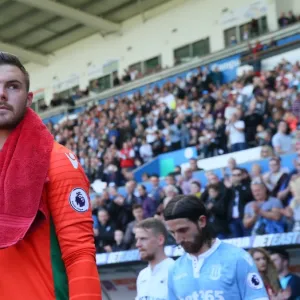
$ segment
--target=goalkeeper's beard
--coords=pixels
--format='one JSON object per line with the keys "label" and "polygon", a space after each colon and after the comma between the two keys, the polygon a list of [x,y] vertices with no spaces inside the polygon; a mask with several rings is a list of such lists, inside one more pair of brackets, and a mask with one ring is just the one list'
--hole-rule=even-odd
{"label": "goalkeeper's beard", "polygon": [[186,252],[190,254],[195,254],[199,253],[202,247],[206,244],[211,244],[212,238],[209,228],[207,226],[201,229],[197,222],[197,231],[198,231],[194,236],[194,237],[193,241],[189,242],[182,242],[181,245],[185,251]]}

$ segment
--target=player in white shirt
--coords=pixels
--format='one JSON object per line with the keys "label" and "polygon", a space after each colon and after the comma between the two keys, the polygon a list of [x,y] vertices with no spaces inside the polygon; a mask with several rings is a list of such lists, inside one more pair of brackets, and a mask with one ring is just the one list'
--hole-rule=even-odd
{"label": "player in white shirt", "polygon": [[137,295],[136,300],[168,300],[168,276],[169,268],[174,264],[174,260],[166,256],[164,250],[168,235],[168,231],[162,221],[154,218],[148,218],[137,224],[135,228],[136,246],[138,249],[142,260],[146,261],[150,264],[139,273],[137,280]]}

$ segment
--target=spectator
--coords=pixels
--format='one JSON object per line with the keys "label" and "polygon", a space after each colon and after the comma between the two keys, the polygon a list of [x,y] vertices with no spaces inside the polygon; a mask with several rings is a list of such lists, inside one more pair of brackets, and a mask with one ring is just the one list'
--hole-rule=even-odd
{"label": "spectator", "polygon": [[189,167],[192,171],[193,172],[204,170],[201,168],[199,168],[197,162],[198,162],[196,158],[191,158],[189,161]]}
{"label": "spectator", "polygon": [[142,139],[142,144],[140,148],[139,149],[139,154],[142,159],[144,163],[146,163],[152,160],[153,156],[153,153],[151,145],[147,143],[146,137]]}
{"label": "spectator", "polygon": [[232,185],[232,179],[231,181],[232,172],[237,166],[236,160],[233,158],[229,158],[227,164],[227,170],[224,168],[222,169],[223,181],[226,187],[230,188]]}
{"label": "spectator", "polygon": [[258,36],[259,34],[259,27],[258,20],[254,18],[251,21],[250,27],[251,35],[252,38]]}
{"label": "spectator", "polygon": [[286,122],[285,121],[281,121],[278,126],[278,128],[277,133],[273,136],[272,140],[272,144],[277,154],[280,155],[288,153],[292,151],[292,139],[289,133],[289,129]]}
{"label": "spectator", "polygon": [[124,242],[124,235],[123,231],[119,230],[116,230],[114,233],[114,239],[115,243],[113,244],[112,249],[113,252],[122,251],[126,250],[126,246]]}
{"label": "spectator", "polygon": [[125,228],[128,223],[132,220],[132,216],[131,211],[130,209],[131,205],[126,205],[125,202],[125,198],[121,195],[117,194],[117,195],[113,197],[108,206],[108,210],[112,220],[114,220],[115,224],[118,229],[123,228]]}
{"label": "spectator", "polygon": [[179,128],[180,122],[178,118],[175,118],[174,122],[169,128],[170,132],[170,136],[172,147],[172,151],[174,151],[180,149],[181,143],[180,144],[181,138],[181,133]]}
{"label": "spectator", "polygon": [[270,143],[270,135],[269,131],[265,129],[263,125],[258,125],[256,129],[256,133],[257,132],[255,136],[255,143],[260,146],[267,145]]}
{"label": "spectator", "polygon": [[196,181],[192,181],[190,187],[191,185],[191,193],[189,193],[199,198],[200,200],[201,194],[201,186],[200,182]]}
{"label": "spectator", "polygon": [[228,125],[227,124],[226,133],[228,134],[232,152],[239,151],[246,149],[246,143],[245,134],[244,129],[245,131],[245,125],[244,121],[238,119],[236,114],[233,114],[230,121]]}
{"label": "spectator", "polygon": [[213,84],[218,88],[223,84],[223,74],[217,66],[212,72],[211,75]]}
{"label": "spectator", "polygon": [[256,181],[259,180],[263,180],[262,174],[262,170],[260,165],[258,164],[252,164],[251,173],[251,178]]}
{"label": "spectator", "polygon": [[222,196],[220,186],[217,184],[211,184],[207,186],[208,194],[208,198],[206,203],[206,207],[208,211],[209,215],[209,222],[212,226],[212,228],[218,238],[223,239],[227,237],[229,233],[227,218],[227,213],[229,198]]}
{"label": "spectator", "polygon": [[126,83],[127,83],[131,81],[131,77],[129,71],[128,70],[124,70],[125,73],[122,79],[123,82]]}
{"label": "spectator", "polygon": [[300,277],[295,274],[291,273],[289,269],[290,258],[288,252],[282,249],[272,249],[271,254],[271,259],[279,275],[280,284],[282,289],[285,290],[289,289],[289,293],[290,293],[289,297],[284,299],[292,300],[295,299],[299,299],[300,295]]}
{"label": "spectator", "polygon": [[205,189],[201,195],[200,200],[204,203],[206,203],[208,200],[209,195],[208,190],[208,186],[211,184],[215,184],[219,185],[220,194],[221,194],[224,199],[228,199],[229,198],[231,193],[230,189],[226,188],[226,187],[222,181],[212,172],[207,172],[206,175],[208,183]]}
{"label": "spectator", "polygon": [[293,24],[297,22],[297,20],[295,16],[292,11],[289,11],[288,16],[288,23],[289,25]]}
{"label": "spectator", "polygon": [[297,178],[292,179],[289,185],[289,190],[292,194],[293,198],[289,204],[282,212],[285,217],[287,217],[290,222],[291,226],[290,230],[295,232],[299,232],[300,230],[300,181],[300,177],[295,177]]}
{"label": "spectator", "polygon": [[282,12],[280,18],[278,19],[278,23],[280,28],[286,27],[289,23],[289,18],[287,17],[286,16],[284,12]]}
{"label": "spectator", "polygon": [[191,193],[191,183],[195,181],[198,181],[193,178],[193,171],[189,168],[187,168],[184,172],[184,176],[181,180],[181,188],[183,192],[184,195],[187,195]]}
{"label": "spectator", "polygon": [[243,41],[247,41],[250,37],[250,33],[248,28],[248,24],[246,24],[245,26],[244,24],[242,39]]}
{"label": "spectator", "polygon": [[139,196],[138,199],[138,203],[142,205],[144,213],[144,217],[146,218],[154,216],[154,215],[159,204],[152,197],[148,196],[148,194],[145,186],[140,184],[137,188]]}
{"label": "spectator", "polygon": [[292,104],[292,112],[297,119],[299,123],[300,120],[300,92],[297,92],[297,96],[293,103]]}
{"label": "spectator", "polygon": [[263,159],[267,158],[272,157],[274,156],[274,152],[272,147],[268,145],[264,145],[263,147],[262,145],[261,152],[261,158]]}
{"label": "spectator", "polygon": [[120,160],[120,166],[121,168],[132,169],[134,168],[134,159],[135,155],[134,151],[129,142],[125,142],[123,143],[123,147],[121,150],[119,154]]}
{"label": "spectator", "polygon": [[243,223],[244,212],[246,204],[253,200],[253,196],[249,184],[243,182],[242,177],[242,170],[236,167],[232,171],[232,192],[230,197],[228,197],[228,214],[227,218],[229,225],[232,237],[236,238],[237,237],[242,237],[246,235],[246,232]]}
{"label": "spectator", "polygon": [[178,196],[178,189],[173,185],[167,185],[164,189],[165,199],[164,197],[163,204],[163,208],[165,208],[169,201],[175,197],[177,194]]}
{"label": "spectator", "polygon": [[94,221],[98,222],[97,219],[98,212],[99,208],[105,208],[107,207],[107,203],[109,200],[109,196],[107,192],[105,191],[103,191],[102,195],[97,193],[95,194],[94,199],[91,198],[92,213]]}
{"label": "spectator", "polygon": [[228,122],[229,124],[232,119],[233,115],[237,113],[237,109],[235,99],[236,95],[236,91],[232,91],[230,95],[233,97],[229,100],[229,101],[228,105],[225,110],[224,115],[227,122]]}
{"label": "spectator", "polygon": [[[251,255],[263,280],[266,289],[270,298],[271,300],[273,295],[277,296],[280,291],[280,286],[278,276],[278,274],[269,254],[265,249],[261,248],[255,248],[248,250]],[[278,298],[281,299],[285,299],[283,298]]]}
{"label": "spectator", "polygon": [[144,213],[142,205],[136,204],[134,205],[133,206],[132,211],[134,218],[134,220],[129,223],[126,228],[124,239],[123,241],[125,245],[126,249],[131,249],[135,247],[135,242],[134,229],[137,223],[143,220],[144,218]]}
{"label": "spectator", "polygon": [[258,127],[258,126],[262,126],[263,120],[263,119],[262,115],[257,112],[256,109],[256,102],[252,101],[249,106],[248,112],[247,110],[244,120],[245,124],[245,135],[249,146],[253,146],[257,145],[256,135]]}
{"label": "spectator", "polygon": [[125,186],[126,190],[126,194],[124,203],[128,208],[131,211],[133,205],[137,203],[137,198],[135,194],[136,182],[133,180],[129,181],[128,181]]}
{"label": "spectator", "polygon": [[269,191],[271,196],[276,197],[277,197],[279,191],[283,190],[289,178],[288,174],[284,172],[281,167],[281,162],[279,157],[272,157],[269,161],[269,167],[270,171],[264,174],[263,177],[264,182],[266,186]]}
{"label": "spectator", "polygon": [[118,76],[118,74],[119,73],[115,72],[113,74],[113,86],[115,87],[121,85],[121,82]]}
{"label": "spectator", "polygon": [[285,227],[284,226],[281,210],[283,207],[282,203],[277,199],[268,195],[267,189],[263,183],[259,181],[255,182],[254,180],[251,185],[251,189],[254,199],[254,201],[249,202],[245,207],[243,223],[247,231],[253,235],[257,234],[261,235],[263,234],[280,233],[284,232]]}
{"label": "spectator", "polygon": [[215,126],[216,136],[215,138],[216,142],[217,153],[221,155],[224,154],[225,154],[228,152],[227,145],[227,139],[225,131],[226,131],[226,127],[224,118],[218,116],[216,120]]}
{"label": "spectator", "polygon": [[178,191],[179,194],[182,194],[183,193],[181,187],[177,184],[175,176],[173,173],[168,174],[165,178],[165,181],[167,185],[170,185],[175,186]]}
{"label": "spectator", "polygon": [[151,190],[151,195],[148,195],[156,201],[158,207],[158,205],[163,202],[162,201],[165,195],[164,193],[164,189],[160,186],[160,183],[158,175],[155,174],[151,176],[150,180],[152,185]]}
{"label": "spectator", "polygon": [[103,209],[100,209],[98,213],[98,220],[99,222],[98,226],[98,230],[94,230],[95,234],[95,240],[97,251],[98,253],[107,252],[112,252],[112,246],[114,242],[114,235],[115,227],[114,223],[110,220],[110,216],[107,210]]}

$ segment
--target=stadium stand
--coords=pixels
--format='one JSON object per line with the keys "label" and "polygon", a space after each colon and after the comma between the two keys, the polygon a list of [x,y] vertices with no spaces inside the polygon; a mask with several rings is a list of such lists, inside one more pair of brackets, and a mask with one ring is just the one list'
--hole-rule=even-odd
{"label": "stadium stand", "polygon": [[[201,192],[201,184],[194,184],[191,171],[196,171],[197,167],[185,171],[183,176],[164,189],[158,186],[158,176],[151,176],[152,188],[148,193],[142,185],[137,186],[137,196],[133,193],[135,184],[132,170],[160,154],[191,146],[196,146],[198,158],[204,158],[257,146],[274,147],[274,155],[281,155],[292,152],[299,143],[298,125],[300,96],[299,90],[300,63],[293,65],[284,60],[274,71],[248,72],[229,84],[222,85],[222,72],[199,69],[197,74],[177,79],[175,83],[168,82],[161,88],[157,87],[142,94],[136,94],[131,98],[124,98],[118,101],[112,99],[104,103],[93,107],[83,113],[75,120],[69,120],[56,126],[48,125],[58,141],[74,151],[78,156],[91,182],[99,179],[107,183],[108,188],[102,195],[95,198],[95,217],[100,206],[108,212],[99,212],[99,222],[95,222],[95,227],[99,227],[99,232],[103,232],[102,227],[111,229],[109,240],[98,242],[98,244],[112,247],[114,243],[114,228],[126,231],[126,226],[134,220],[132,211],[134,204],[142,205],[145,216],[152,216],[157,212],[161,214],[165,193],[176,193],[178,186],[185,193],[190,193],[192,189],[196,194]],[[277,170],[273,179],[264,179],[269,189],[277,184],[277,180],[281,180],[272,195],[281,198],[285,206],[289,203],[287,194],[283,197],[278,191],[286,190],[290,176],[279,177],[283,175]],[[116,188],[125,184],[130,191],[121,196]],[[215,187],[205,190],[207,194],[221,192]],[[228,213],[224,209],[223,219],[228,223]],[[244,205],[253,199],[250,191]],[[228,203],[234,200],[234,195],[228,195]],[[230,236],[229,229],[226,229],[226,237]],[[98,251],[104,251],[104,247],[100,245]],[[248,182],[247,189],[250,189],[250,179]],[[127,248],[131,248],[133,244],[127,244]],[[206,202],[212,197],[206,196]],[[230,178],[225,179],[230,185]],[[235,232],[234,237],[241,236]],[[244,206],[240,212],[243,215]],[[105,238],[100,234],[100,239]]]}

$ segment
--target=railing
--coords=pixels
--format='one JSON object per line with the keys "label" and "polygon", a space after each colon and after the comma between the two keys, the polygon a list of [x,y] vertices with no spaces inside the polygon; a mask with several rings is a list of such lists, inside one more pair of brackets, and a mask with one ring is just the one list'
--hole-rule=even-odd
{"label": "railing", "polygon": [[294,25],[274,32],[271,32],[256,38],[234,46],[215,52],[204,57],[192,59],[192,60],[184,64],[179,65],[145,77],[121,86],[110,89],[92,97],[89,97],[77,100],[74,107],[64,105],[56,108],[50,109],[44,112],[40,113],[42,119],[48,118],[60,114],[67,114],[69,108],[80,108],[91,103],[96,103],[100,100],[110,98],[122,93],[128,92],[139,87],[144,86],[162,79],[164,79],[200,66],[206,65],[215,61],[237,54],[239,54],[248,50],[248,43],[258,40],[264,44],[269,43],[272,39],[279,40],[292,35],[299,33],[299,23]]}
{"label": "railing", "polygon": [[[287,232],[289,233],[273,234],[263,235],[249,236],[240,238],[236,238],[224,240],[223,241],[241,248],[248,249],[260,247],[284,247],[285,249],[293,247],[299,247],[300,243],[300,232]],[[131,250],[127,251],[115,252],[110,253],[96,254],[96,261],[98,266],[114,264],[117,264],[142,261],[141,260],[138,250]],[[184,251],[180,246],[174,246],[166,246],[165,251],[166,255],[170,257],[177,257],[183,255]]]}
{"label": "railing", "polygon": [[[268,58],[273,56],[287,51],[288,50],[292,50],[299,47],[300,45],[300,40],[299,40],[283,45],[279,46],[275,46],[262,51],[257,53],[257,58],[261,60],[262,59]],[[253,59],[253,54],[249,54],[241,58],[242,62],[242,63],[252,61]],[[300,23],[299,26],[300,28]]]}

